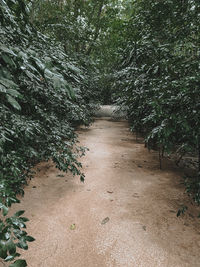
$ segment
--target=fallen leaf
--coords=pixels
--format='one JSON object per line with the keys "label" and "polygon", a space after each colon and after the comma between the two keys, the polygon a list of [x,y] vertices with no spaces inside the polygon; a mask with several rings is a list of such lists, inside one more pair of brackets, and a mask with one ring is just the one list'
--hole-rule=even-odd
{"label": "fallen leaf", "polygon": [[143,230],[146,231],[146,226],[143,226]]}
{"label": "fallen leaf", "polygon": [[70,230],[75,230],[76,229],[76,225],[74,224],[73,223],[70,227]]}
{"label": "fallen leaf", "polygon": [[109,217],[106,217],[106,218],[102,220],[101,224],[104,225],[105,224],[110,220]]}

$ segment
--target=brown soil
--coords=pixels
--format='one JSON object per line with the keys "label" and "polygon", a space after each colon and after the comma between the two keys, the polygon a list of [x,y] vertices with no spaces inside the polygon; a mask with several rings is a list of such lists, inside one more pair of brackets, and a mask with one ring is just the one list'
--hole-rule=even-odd
{"label": "brown soil", "polygon": [[[36,238],[36,242],[30,243],[29,250],[23,253],[23,257],[26,258],[29,267],[156,267],[187,267],[195,267],[200,266],[199,260],[200,242],[200,222],[197,216],[200,210],[192,204],[189,198],[184,192],[184,187],[180,184],[181,178],[180,173],[165,161],[163,170],[159,170],[159,166],[156,152],[148,152],[142,143],[135,141],[135,137],[130,132],[126,121],[112,121],[107,118],[103,118],[95,121],[89,129],[83,128],[79,130],[81,144],[91,149],[82,160],[86,177],[85,184],[81,183],[78,178],[73,178],[71,174],[60,173],[51,163],[41,163],[36,167],[40,170],[25,191],[25,196],[20,205],[15,205],[15,209],[26,209],[26,216],[31,219],[28,225],[28,233]],[[178,218],[176,216],[177,211],[183,203],[188,206],[189,210],[185,215]]]}

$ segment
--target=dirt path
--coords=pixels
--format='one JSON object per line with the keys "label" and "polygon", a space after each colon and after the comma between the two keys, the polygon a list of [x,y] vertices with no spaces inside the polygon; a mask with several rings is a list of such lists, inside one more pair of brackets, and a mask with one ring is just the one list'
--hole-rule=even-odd
{"label": "dirt path", "polygon": [[[180,184],[180,178],[177,172],[166,166],[162,172],[158,168],[157,153],[150,153],[145,149],[143,144],[136,142],[134,136],[129,131],[127,122],[122,121],[118,122],[103,118],[95,121],[90,129],[80,129],[80,138],[81,144],[86,146],[90,149],[83,161],[86,180],[84,184],[80,183],[78,178],[74,178],[68,174],[63,176],[51,163],[43,163],[38,166],[41,170],[36,177],[26,189],[25,196],[21,204],[15,207],[27,210],[25,215],[32,220],[28,223],[28,232],[37,239],[29,245],[29,250],[24,253],[29,267],[145,267],[167,266],[172,267],[191,267],[200,266],[199,260],[200,242],[200,221],[194,217],[198,214],[198,210],[190,204],[184,189]],[[175,217],[177,210],[182,203],[186,204],[191,207],[188,214],[180,218]],[[75,229],[70,229],[71,224],[75,224]]]}

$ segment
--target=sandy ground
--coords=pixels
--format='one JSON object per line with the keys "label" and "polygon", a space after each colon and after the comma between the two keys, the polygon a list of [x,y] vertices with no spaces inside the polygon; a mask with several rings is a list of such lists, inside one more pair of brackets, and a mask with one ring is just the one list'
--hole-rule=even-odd
{"label": "sandy ground", "polygon": [[[85,184],[81,183],[78,178],[74,178],[69,174],[64,174],[55,168],[52,163],[41,163],[36,167],[40,170],[25,191],[25,196],[20,205],[15,205],[15,209],[26,209],[26,215],[31,221],[27,224],[29,233],[37,239],[29,245],[29,250],[22,254],[26,259],[29,267],[159,267],[195,267],[200,266],[199,256],[200,248],[200,221],[196,217],[200,211],[197,207],[191,204],[189,199],[184,192],[184,188],[180,183],[181,179],[179,172],[165,162],[163,171],[159,169],[156,151],[149,153],[141,142],[136,141],[134,136],[130,132],[126,121],[113,121],[108,118],[102,118],[96,120],[89,129],[83,127],[79,131],[81,144],[91,149],[82,160],[86,177]],[[177,210],[183,203],[189,206],[189,212],[180,218],[176,217]]]}

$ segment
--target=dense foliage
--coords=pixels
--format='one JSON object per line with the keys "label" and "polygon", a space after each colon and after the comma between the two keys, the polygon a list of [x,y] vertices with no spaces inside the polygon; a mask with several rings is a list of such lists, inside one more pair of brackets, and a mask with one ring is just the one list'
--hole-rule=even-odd
{"label": "dense foliage", "polygon": [[199,49],[200,45],[199,25],[200,19],[200,4],[196,1],[191,0],[175,1],[168,0],[160,1],[154,1],[143,0],[139,1],[133,1],[132,14],[128,22],[127,40],[127,44],[122,62],[115,76],[118,81],[116,84],[118,91],[118,103],[127,109],[128,116],[133,130],[144,133],[148,148],[157,147],[163,154],[165,150],[167,153],[178,150],[181,155],[191,152],[194,154],[200,153],[200,82],[199,77],[200,64],[199,66],[200,53]]}
{"label": "dense foliage", "polygon": [[[77,64],[75,59],[68,55],[62,45],[54,40],[36,31],[29,21],[29,9],[23,0],[12,0],[6,1],[2,0],[0,4],[0,31],[1,35],[0,54],[0,62],[1,66],[0,73],[0,209],[4,218],[0,219],[0,258],[10,261],[21,254],[16,252],[16,247],[28,249],[27,241],[33,241],[22,228],[25,228],[25,223],[28,219],[20,216],[24,212],[20,211],[9,218],[7,214],[12,203],[20,202],[16,196],[23,193],[23,188],[28,178],[32,176],[31,167],[40,161],[52,159],[60,170],[65,171],[69,170],[75,175],[80,175],[80,179],[84,181],[84,176],[80,170],[81,165],[77,158],[85,153],[85,148],[77,146],[77,137],[74,131],[74,127],[80,124],[89,125],[94,104],[91,102],[93,95],[89,88],[92,79],[85,70],[83,65]],[[25,261],[19,260],[11,266],[25,266]]]}
{"label": "dense foliage", "polygon": [[122,23],[121,15],[122,7],[121,1],[115,0],[71,0],[67,1],[61,0],[57,1],[37,0],[31,4],[31,20],[32,22],[38,30],[57,40],[63,44],[64,48],[67,53],[73,53],[81,64],[85,66],[85,70],[95,77],[92,81],[92,92],[95,100],[105,104],[112,102],[112,80],[109,72],[114,63],[118,64],[118,59],[120,55],[116,51],[123,39],[125,32],[123,28],[125,29],[126,25]]}

